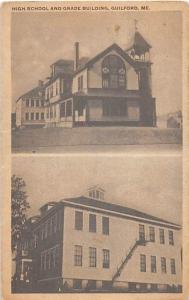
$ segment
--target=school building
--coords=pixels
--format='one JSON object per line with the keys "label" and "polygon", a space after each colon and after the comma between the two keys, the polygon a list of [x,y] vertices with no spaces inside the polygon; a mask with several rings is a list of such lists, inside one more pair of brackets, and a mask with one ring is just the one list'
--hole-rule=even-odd
{"label": "school building", "polygon": [[137,210],[105,201],[104,190],[96,186],[89,189],[88,196],[81,196],[47,203],[41,207],[39,216],[32,217],[29,221],[30,225],[27,229],[31,232],[26,234],[18,248],[16,259],[16,278],[22,287],[28,287],[31,291],[50,292],[124,292],[181,292],[182,288],[181,245],[181,226]]}

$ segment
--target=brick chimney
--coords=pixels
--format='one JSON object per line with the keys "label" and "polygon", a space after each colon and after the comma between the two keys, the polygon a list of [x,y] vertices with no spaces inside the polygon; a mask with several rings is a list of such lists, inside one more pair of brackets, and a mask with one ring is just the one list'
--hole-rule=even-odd
{"label": "brick chimney", "polygon": [[75,42],[75,55],[74,66],[74,70],[77,70],[79,65],[79,42]]}

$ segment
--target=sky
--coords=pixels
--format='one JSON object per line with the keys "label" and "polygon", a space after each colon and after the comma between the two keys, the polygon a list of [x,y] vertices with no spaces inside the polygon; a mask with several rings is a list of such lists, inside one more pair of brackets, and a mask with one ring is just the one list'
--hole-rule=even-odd
{"label": "sky", "polygon": [[96,156],[79,156],[65,156],[49,157],[44,156],[32,157],[28,157],[14,156],[12,163],[12,174],[21,177],[25,180],[28,199],[31,207],[29,211],[29,215],[34,215],[39,213],[39,208],[48,201],[58,201],[67,197],[76,197],[87,194],[87,189],[92,186],[98,184],[105,190],[105,200],[109,202],[131,207],[178,224],[182,224],[182,158],[178,156],[165,157],[161,156],[157,157],[153,156],[106,156],[102,155]]}
{"label": "sky", "polygon": [[116,42],[121,48],[125,49],[131,45],[133,40],[135,29],[135,24],[134,20],[137,19],[137,24],[138,30],[143,36],[152,46],[151,52],[152,68],[152,83],[153,95],[156,99],[157,115],[163,115],[170,112],[174,112],[181,109],[182,97],[182,21],[180,12],[140,12],[117,12],[81,12],[76,14],[75,12],[58,12],[54,13],[44,12],[21,12],[12,13],[11,40],[12,83],[12,109],[15,110],[15,101],[24,93],[35,87],[40,79],[44,79],[50,75],[50,65],[57,60],[62,58],[67,59],[74,59],[74,43],[79,40],[80,46],[80,57],[85,56],[92,57],[110,45]]}

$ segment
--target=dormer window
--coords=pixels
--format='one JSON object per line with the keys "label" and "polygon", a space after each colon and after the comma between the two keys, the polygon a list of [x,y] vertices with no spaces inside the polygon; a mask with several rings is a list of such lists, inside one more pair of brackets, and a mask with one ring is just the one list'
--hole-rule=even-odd
{"label": "dormer window", "polygon": [[105,57],[102,63],[102,87],[105,88],[125,88],[126,86],[126,71],[124,63],[120,57],[116,55],[109,55]]}

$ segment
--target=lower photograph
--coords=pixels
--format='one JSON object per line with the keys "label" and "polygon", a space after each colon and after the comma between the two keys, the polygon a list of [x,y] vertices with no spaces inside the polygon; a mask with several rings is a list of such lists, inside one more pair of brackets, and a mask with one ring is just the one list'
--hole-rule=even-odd
{"label": "lower photograph", "polygon": [[150,156],[81,156],[69,156],[37,157],[33,156],[25,157],[14,156],[12,160],[11,197],[11,234],[12,272],[11,283],[12,293],[182,293],[182,161],[181,156],[160,157]]}

